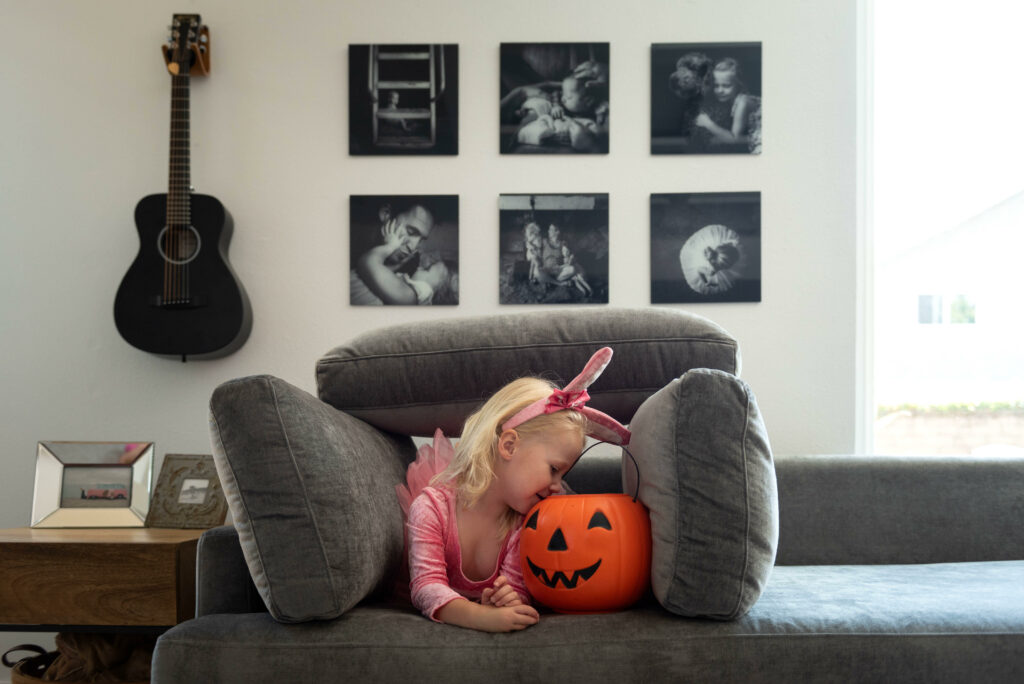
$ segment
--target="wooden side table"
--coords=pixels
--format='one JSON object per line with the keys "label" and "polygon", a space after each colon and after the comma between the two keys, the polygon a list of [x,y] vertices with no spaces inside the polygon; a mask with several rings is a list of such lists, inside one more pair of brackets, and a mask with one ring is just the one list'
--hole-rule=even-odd
{"label": "wooden side table", "polygon": [[16,528],[0,530],[0,629],[20,631],[69,631],[77,629],[104,630],[161,631],[194,616],[196,551],[198,539],[204,530],[157,529],[153,528],[55,529]]}

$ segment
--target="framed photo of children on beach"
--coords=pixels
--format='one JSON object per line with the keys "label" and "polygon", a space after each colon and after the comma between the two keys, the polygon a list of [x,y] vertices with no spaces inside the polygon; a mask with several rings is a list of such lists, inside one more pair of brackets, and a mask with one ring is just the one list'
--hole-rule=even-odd
{"label": "framed photo of children on beach", "polygon": [[454,44],[364,44],[349,46],[349,154],[354,155],[458,155],[458,46]]}
{"label": "framed photo of children on beach", "polygon": [[457,305],[459,301],[459,199],[457,195],[351,195],[350,200],[350,304],[354,306],[411,305]]}
{"label": "framed photo of children on beach", "polygon": [[762,56],[761,43],[701,43],[653,44],[651,54],[651,154],[760,154],[762,147]]}
{"label": "framed photo of children on beach", "polygon": [[761,302],[761,209],[759,192],[651,194],[650,202],[651,232],[651,303]]}
{"label": "framed photo of children on beach", "polygon": [[499,300],[501,304],[565,304],[608,303],[609,260],[608,221],[608,194],[504,194],[499,197]]}
{"label": "framed photo of children on beach", "polygon": [[607,154],[609,150],[609,43],[501,43],[500,51],[500,154]]}

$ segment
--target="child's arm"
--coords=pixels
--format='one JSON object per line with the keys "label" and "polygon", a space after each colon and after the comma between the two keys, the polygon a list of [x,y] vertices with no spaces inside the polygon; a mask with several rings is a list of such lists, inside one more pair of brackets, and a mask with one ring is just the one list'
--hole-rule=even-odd
{"label": "child's arm", "polygon": [[454,591],[449,584],[444,548],[444,531],[447,525],[442,513],[446,508],[443,501],[435,500],[427,489],[415,499],[410,507],[408,526],[410,577],[410,591],[413,605],[434,621],[485,631],[498,632],[521,630],[537,622],[540,616],[535,609],[527,605],[497,607],[473,602]]}
{"label": "child's arm", "polygon": [[492,632],[504,632],[521,630],[538,622],[539,614],[531,605],[513,605],[502,607],[479,604],[463,598],[449,602],[436,613],[441,622],[478,630]]}
{"label": "child's arm", "polygon": [[736,98],[733,109],[733,119],[731,132],[737,142],[745,139],[744,135],[746,131],[748,118],[751,107],[751,102],[749,97],[745,94],[739,94]]}

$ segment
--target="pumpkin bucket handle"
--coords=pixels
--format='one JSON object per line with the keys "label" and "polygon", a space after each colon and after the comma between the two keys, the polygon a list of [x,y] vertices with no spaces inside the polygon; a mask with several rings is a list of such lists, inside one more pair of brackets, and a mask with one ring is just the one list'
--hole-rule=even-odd
{"label": "pumpkin bucket handle", "polygon": [[638,464],[635,458],[625,445],[599,440],[582,451],[580,455],[569,469],[569,470],[591,449],[601,444],[608,444],[619,447],[626,453],[627,453],[632,461],[637,474],[637,482],[635,491],[632,499],[635,504],[638,498],[640,482],[640,473]]}

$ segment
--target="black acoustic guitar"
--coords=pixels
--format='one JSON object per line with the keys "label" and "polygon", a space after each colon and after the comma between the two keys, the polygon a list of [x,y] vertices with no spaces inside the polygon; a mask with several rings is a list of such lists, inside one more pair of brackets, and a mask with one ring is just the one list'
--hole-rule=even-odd
{"label": "black acoustic guitar", "polygon": [[247,340],[253,322],[248,297],[226,258],[232,230],[232,219],[221,203],[212,196],[194,194],[190,183],[189,88],[191,68],[196,65],[198,73],[208,73],[208,30],[200,24],[200,16],[183,14],[174,16],[171,45],[163,50],[172,79],[169,181],[168,193],[145,196],[135,208],[135,221],[140,240],[140,251],[120,284],[114,303],[114,318],[119,333],[131,346],[155,354],[186,358],[217,358],[234,352]]}

